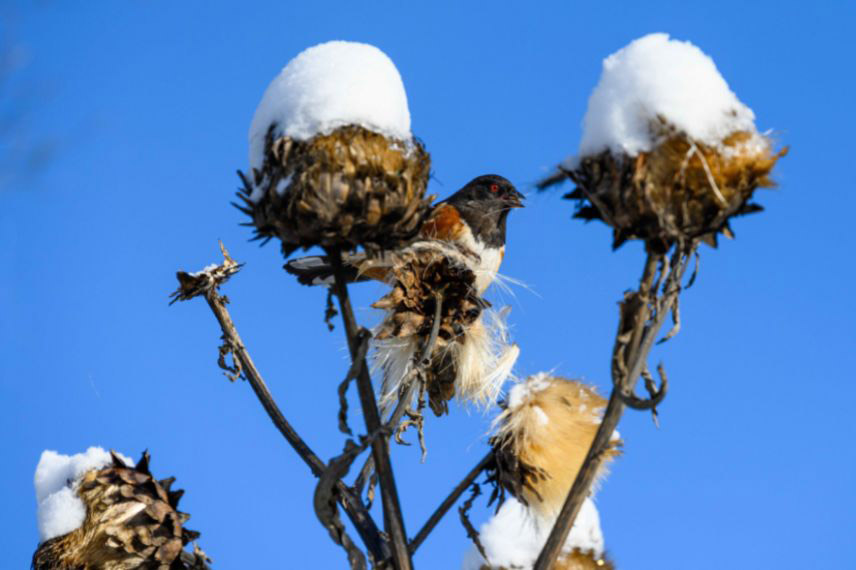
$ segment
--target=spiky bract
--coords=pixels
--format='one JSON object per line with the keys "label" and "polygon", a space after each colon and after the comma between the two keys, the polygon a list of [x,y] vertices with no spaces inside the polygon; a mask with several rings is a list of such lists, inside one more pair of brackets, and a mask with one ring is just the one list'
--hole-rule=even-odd
{"label": "spiky bract", "polygon": [[398,141],[355,125],[349,125],[304,141],[285,136],[274,138],[276,125],[272,125],[267,135],[263,167],[247,176],[241,175],[245,185],[239,195],[245,204],[238,207],[251,216],[258,238],[279,237],[286,256],[297,249],[318,245],[327,248],[351,249],[362,245],[369,252],[393,248],[414,236],[432,200],[424,197],[430,170],[430,157],[418,140]]}
{"label": "spiky bract", "polygon": [[601,219],[614,229],[614,248],[629,239],[642,239],[663,251],[677,241],[699,238],[714,246],[719,232],[730,238],[732,234],[728,222],[731,217],[760,211],[762,207],[750,201],[757,187],[769,187],[774,185],[769,175],[777,161],[788,149],[775,153],[770,139],[757,133],[735,132],[715,146],[697,142],[659,121],[653,126],[658,142],[651,151],[630,156],[607,150],[598,155],[582,157],[576,167],[567,174],[577,183],[577,188],[565,197],[580,201],[576,217],[584,219]]}
{"label": "spiky bract", "polygon": [[34,570],[203,570],[208,568],[205,555],[199,550],[192,554],[183,551],[183,547],[198,537],[199,533],[182,527],[190,515],[176,510],[183,491],[170,489],[174,479],[155,480],[149,470],[149,455],[145,452],[136,466],[127,466],[117,455],[112,454],[113,462],[110,466],[86,473],[76,489],[86,508],[86,514],[82,526],[67,534],[45,541],[34,554],[32,564]]}

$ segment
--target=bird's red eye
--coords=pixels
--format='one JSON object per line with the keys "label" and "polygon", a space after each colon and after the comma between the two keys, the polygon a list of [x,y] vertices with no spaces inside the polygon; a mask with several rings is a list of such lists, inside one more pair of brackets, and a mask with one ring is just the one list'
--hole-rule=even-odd
{"label": "bird's red eye", "polygon": [[490,187],[490,191],[493,193],[497,193],[499,189],[499,186],[496,184],[491,184]]}

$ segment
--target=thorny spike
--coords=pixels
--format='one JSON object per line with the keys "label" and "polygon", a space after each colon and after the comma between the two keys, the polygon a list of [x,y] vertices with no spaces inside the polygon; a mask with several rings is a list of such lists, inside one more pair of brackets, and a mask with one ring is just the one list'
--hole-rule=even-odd
{"label": "thorny spike", "polygon": [[149,468],[149,464],[150,456],[147,450],[144,450],[140,459],[137,463],[135,467],[136,471],[141,473],[150,474]]}
{"label": "thorny spike", "polygon": [[239,169],[238,168],[237,173],[243,184],[245,189],[248,189],[252,187],[250,183],[247,179],[245,174]]}
{"label": "thorny spike", "polygon": [[[252,216],[253,213],[252,210],[235,202],[230,202],[231,205],[243,213],[247,215]],[[249,225],[254,225],[250,223]]]}
{"label": "thorny spike", "polygon": [[114,467],[128,467],[122,459],[112,450],[110,452],[112,463]]}
{"label": "thorny spike", "polygon": [[170,491],[168,493],[168,502],[173,508],[177,508],[180,500],[184,494],[184,490],[178,489],[180,490]]}

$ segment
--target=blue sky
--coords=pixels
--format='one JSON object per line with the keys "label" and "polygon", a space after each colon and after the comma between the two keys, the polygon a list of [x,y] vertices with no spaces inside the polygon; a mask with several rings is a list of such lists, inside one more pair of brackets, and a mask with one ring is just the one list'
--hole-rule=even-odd
{"label": "blue sky", "polygon": [[[643,255],[637,243],[612,254],[608,228],[571,220],[572,208],[556,191],[535,195],[531,183],[578,145],[581,119],[604,57],[639,36],[658,30],[695,43],[712,56],[732,88],[757,114],[757,123],[793,149],[774,171],[781,187],[758,194],[767,211],[735,222],[736,240],[702,251],[700,280],[682,297],[683,332],[651,356],[665,361],[672,384],[657,430],[646,414],[630,412],[620,424],[626,450],[597,497],[608,549],[621,569],[844,568],[856,566],[853,425],[849,418],[856,393],[850,362],[856,347],[853,255],[853,68],[855,8],[847,3],[558,3],[343,3],[95,2],[9,2],[3,7],[7,38],[28,50],[29,64],[18,79],[39,94],[25,123],[32,138],[54,142],[56,155],[46,169],[0,192],[0,355],[3,517],[0,544],[8,568],[24,568],[37,544],[32,475],[42,449],[73,453],[95,444],[135,455],[149,448],[156,475],[175,475],[187,492],[183,504],[217,568],[344,568],[344,558],[311,513],[313,480],[264,415],[246,383],[230,384],[215,366],[219,329],[202,301],[167,307],[176,268],[193,270],[218,259],[218,238],[247,266],[226,288],[238,328],[285,413],[323,458],[339,453],[335,389],[348,364],[340,327],[328,334],[322,320],[325,292],[300,287],[285,275],[274,243],[259,249],[229,202],[246,162],[248,125],[265,86],[288,60],[309,45],[336,38],[379,45],[399,67],[408,93],[414,131],[431,151],[435,176],[430,191],[443,197],[480,172],[502,173],[530,195],[526,209],[512,214],[504,272],[532,286],[493,300],[510,302],[521,375],[549,369],[607,387],[617,299],[637,280]],[[458,407],[447,418],[427,418],[428,461],[420,465],[418,448],[393,449],[408,532],[412,535],[446,493],[483,454],[490,416]],[[453,512],[417,553],[420,568],[456,568],[469,545]],[[361,322],[377,319],[367,305],[383,291],[373,284],[353,288]],[[479,506],[472,516],[482,522],[488,512]]]}

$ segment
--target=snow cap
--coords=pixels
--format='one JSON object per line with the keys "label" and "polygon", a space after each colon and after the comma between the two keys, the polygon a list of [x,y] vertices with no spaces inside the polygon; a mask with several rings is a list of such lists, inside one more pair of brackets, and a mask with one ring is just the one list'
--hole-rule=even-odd
{"label": "snow cap", "polygon": [[[538,556],[553,526],[555,518],[543,518],[515,499],[509,498],[502,505],[496,515],[480,528],[479,537],[491,568],[531,568]],[[597,509],[591,498],[585,498],[573,526],[563,547],[562,552],[569,552],[576,548],[583,552],[592,552],[595,558],[601,558],[604,550],[604,541]],[[462,570],[479,570],[486,562],[473,546],[466,556],[462,566]]]}
{"label": "snow cap", "polygon": [[379,49],[368,44],[344,41],[332,41],[308,48],[289,62],[267,88],[253,118],[249,134],[251,168],[261,168],[266,134],[272,124],[277,123],[277,135],[289,136],[297,140],[307,140],[318,134],[328,134],[337,128],[353,124],[394,139],[407,140],[411,138],[409,109],[401,76],[390,58]]}
{"label": "snow cap", "polygon": [[[38,506],[37,515],[40,538],[42,542],[71,532],[83,524],[85,517],[85,506],[76,492],[77,484],[88,471],[105,467],[113,463],[110,453],[99,447],[90,447],[86,452],[68,456],[49,450],[43,451],[35,473],[34,482]],[[120,454],[116,454],[129,466],[135,465],[132,460]]]}
{"label": "snow cap", "polygon": [[653,33],[638,39],[604,59],[601,79],[589,98],[587,111],[583,121],[583,132],[579,152],[581,156],[595,155],[607,149],[632,156],[652,149],[656,142],[656,133],[651,132],[651,123],[659,117],[697,141],[716,146],[729,134],[739,131],[755,132],[753,112],[730,89],[712,59],[691,43],[670,39],[666,33]]}

